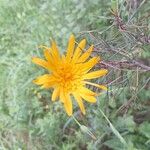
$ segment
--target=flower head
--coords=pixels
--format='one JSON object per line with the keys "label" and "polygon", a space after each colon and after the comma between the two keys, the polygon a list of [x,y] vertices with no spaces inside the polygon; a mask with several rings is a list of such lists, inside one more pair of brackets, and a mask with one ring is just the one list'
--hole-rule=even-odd
{"label": "flower head", "polygon": [[68,115],[71,116],[73,112],[72,103],[72,96],[76,100],[83,114],[85,114],[85,108],[83,102],[83,100],[87,101],[91,103],[95,103],[96,101],[96,93],[87,88],[86,85],[90,85],[95,86],[104,90],[108,89],[105,86],[89,82],[90,79],[93,79],[98,78],[107,74],[107,70],[103,69],[95,71],[90,72],[91,69],[99,62],[100,58],[98,57],[89,58],[93,49],[93,45],[88,48],[84,53],[83,51],[84,49],[86,44],[86,40],[85,39],[81,40],[77,46],[76,47],[75,39],[74,35],[71,35],[68,44],[66,55],[60,55],[59,51],[55,42],[53,40],[52,43],[51,48],[50,48],[43,46],[44,50],[44,52],[45,60],[35,57],[32,58],[33,63],[34,63],[48,70],[48,73],[41,76],[37,77],[34,81],[35,84],[40,85],[44,88],[51,88],[53,89],[52,98],[51,96],[52,101],[56,101],[58,98],[62,102]]}

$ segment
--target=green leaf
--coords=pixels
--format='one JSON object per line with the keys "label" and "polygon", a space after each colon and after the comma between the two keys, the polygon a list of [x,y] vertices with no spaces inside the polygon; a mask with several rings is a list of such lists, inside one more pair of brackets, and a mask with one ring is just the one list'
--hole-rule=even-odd
{"label": "green leaf", "polygon": [[144,123],[140,125],[139,129],[140,133],[141,133],[146,137],[150,139],[150,123],[148,122],[144,122]]}

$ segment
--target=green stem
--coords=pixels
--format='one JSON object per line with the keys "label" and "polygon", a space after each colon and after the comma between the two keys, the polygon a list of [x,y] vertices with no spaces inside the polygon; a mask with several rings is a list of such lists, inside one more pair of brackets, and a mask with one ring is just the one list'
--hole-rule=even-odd
{"label": "green stem", "polygon": [[81,125],[76,118],[72,115],[73,118],[77,124],[81,127]]}

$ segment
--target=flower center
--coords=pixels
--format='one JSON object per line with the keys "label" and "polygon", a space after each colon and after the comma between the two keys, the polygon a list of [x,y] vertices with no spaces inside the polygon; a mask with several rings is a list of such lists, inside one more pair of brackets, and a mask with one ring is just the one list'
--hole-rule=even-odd
{"label": "flower center", "polygon": [[77,76],[77,74],[74,70],[71,65],[65,65],[61,67],[60,67],[58,71],[59,77],[59,85],[65,89],[67,91],[72,91],[76,90],[78,86],[80,83],[80,78],[75,77]]}

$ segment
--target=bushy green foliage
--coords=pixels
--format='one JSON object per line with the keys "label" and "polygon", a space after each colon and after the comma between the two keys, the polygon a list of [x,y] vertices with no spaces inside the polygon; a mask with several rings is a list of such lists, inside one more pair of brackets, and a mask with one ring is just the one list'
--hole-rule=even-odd
{"label": "bushy green foliage", "polygon": [[[150,1],[132,1],[120,0],[118,6],[121,22],[118,22],[117,17],[110,12],[110,8],[115,9],[115,1],[92,0],[83,1],[75,0],[31,0],[0,0],[0,83],[0,149],[5,150],[9,149],[12,150],[48,150],[52,149],[61,150],[79,149],[100,150],[150,150],[150,113],[149,108],[150,104],[149,100],[150,94],[148,90],[149,74],[148,70],[140,71],[147,68],[141,66],[130,68],[129,64],[123,64],[117,67],[112,63],[115,61],[127,61],[132,63],[132,60],[145,63],[148,69],[149,62],[148,58],[150,53],[148,51],[150,47],[150,38],[148,29],[150,24],[149,19]],[[49,39],[55,38],[62,52],[65,50],[68,38],[71,33],[75,33],[78,38],[85,37],[89,44],[94,42],[95,48],[93,55],[100,55],[103,59],[103,67],[108,67],[109,71],[108,76],[100,81],[108,83],[109,90],[98,97],[98,101],[96,105],[92,105],[86,104],[87,110],[86,116],[82,116],[77,109],[74,115],[80,123],[86,126],[97,137],[94,139],[87,134],[83,132],[73,119],[68,117],[59,103],[52,103],[50,99],[51,94],[50,90],[43,90],[33,84],[32,80],[44,71],[31,63],[31,57],[35,55],[42,57],[42,50],[38,49],[38,45],[49,45]],[[121,140],[123,138],[127,144],[123,144]],[[106,115],[106,119],[102,114],[100,110]]]}

